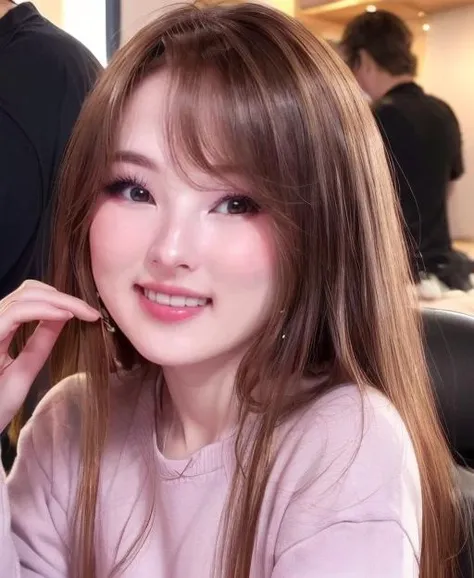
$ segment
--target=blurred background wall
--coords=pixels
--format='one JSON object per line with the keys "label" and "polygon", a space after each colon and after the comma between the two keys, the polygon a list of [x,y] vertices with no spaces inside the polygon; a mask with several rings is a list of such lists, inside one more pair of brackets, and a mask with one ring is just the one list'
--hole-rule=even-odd
{"label": "blurred background wall", "polygon": [[474,239],[474,6],[467,6],[450,11],[437,14],[430,19],[430,30],[425,36],[426,42],[423,65],[420,72],[420,81],[426,90],[446,100],[454,109],[461,125],[464,139],[464,153],[467,172],[457,185],[450,203],[450,218],[453,237]]}

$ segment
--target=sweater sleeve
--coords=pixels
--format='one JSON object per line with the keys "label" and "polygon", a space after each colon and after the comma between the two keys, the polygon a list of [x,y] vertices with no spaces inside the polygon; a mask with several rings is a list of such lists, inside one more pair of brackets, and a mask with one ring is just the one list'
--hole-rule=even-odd
{"label": "sweater sleeve", "polygon": [[11,473],[6,480],[3,471],[0,480],[0,576],[11,578],[68,578],[68,538],[70,531],[69,506],[76,492],[69,481],[71,469],[68,458],[68,432],[70,428],[64,425],[61,402],[56,394],[47,396],[23,430],[19,441],[17,458]]}
{"label": "sweater sleeve", "polygon": [[399,415],[387,400],[375,392],[362,396],[355,388],[351,390],[333,394],[330,401],[315,414],[310,414],[302,420],[307,426],[290,451],[285,476],[280,482],[291,495],[279,531],[275,563],[272,578],[381,578],[414,578],[419,576],[419,558],[421,539],[421,489],[418,469],[411,441]]}

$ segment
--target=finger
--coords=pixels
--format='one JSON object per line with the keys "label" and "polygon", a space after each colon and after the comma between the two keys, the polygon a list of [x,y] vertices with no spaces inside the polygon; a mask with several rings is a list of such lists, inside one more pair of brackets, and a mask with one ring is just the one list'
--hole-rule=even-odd
{"label": "finger", "polygon": [[21,286],[20,288],[5,298],[0,303],[0,312],[3,311],[12,304],[17,302],[32,301],[44,301],[54,305],[59,308],[70,310],[76,316],[87,321],[92,321],[96,320],[100,317],[100,313],[84,301],[76,297],[60,292],[49,286],[36,282],[31,282],[27,285]]}
{"label": "finger", "polygon": [[12,294],[3,301],[0,310],[0,315],[6,314],[9,309],[18,304],[30,302],[47,304],[51,306],[69,311],[75,316],[85,321],[95,321],[101,317],[99,312],[80,299],[57,291],[50,292],[39,289],[35,289],[19,295]]}
{"label": "finger", "polygon": [[2,378],[3,385],[2,390],[2,397],[5,401],[1,413],[8,416],[7,418],[0,416],[0,421],[8,422],[22,404],[32,384],[47,360],[66,322],[62,321],[42,321],[38,326],[22,352],[6,369],[3,373]]}
{"label": "finger", "polygon": [[38,291],[51,293],[57,291],[54,287],[38,281],[34,280],[26,280],[18,287],[11,293],[5,297],[0,301],[0,310],[2,309],[4,304],[7,304],[11,301],[15,301],[19,299],[26,299],[30,296],[38,295]]}
{"label": "finger", "polygon": [[39,321],[66,321],[73,317],[73,313],[64,309],[60,309],[44,302],[17,302],[6,308],[0,317],[0,355],[6,354],[16,330],[24,323]]}
{"label": "finger", "polygon": [[13,373],[26,383],[32,382],[46,362],[60,334],[68,320],[52,320],[47,321],[41,321],[31,337],[20,354],[9,367],[6,373]]}
{"label": "finger", "polygon": [[58,290],[54,287],[43,282],[37,280],[31,279],[26,279],[15,291],[15,292],[22,291],[28,289],[38,288],[43,289],[50,291],[56,291]]}

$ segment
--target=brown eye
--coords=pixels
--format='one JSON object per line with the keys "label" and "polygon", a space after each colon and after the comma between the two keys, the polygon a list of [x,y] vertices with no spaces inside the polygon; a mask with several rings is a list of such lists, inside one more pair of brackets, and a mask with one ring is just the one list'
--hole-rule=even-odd
{"label": "brown eye", "polygon": [[151,200],[151,194],[145,189],[141,187],[135,186],[134,187],[130,187],[124,190],[123,193],[124,197],[129,199],[134,202],[145,203],[149,203]]}
{"label": "brown eye", "polygon": [[244,196],[231,196],[221,200],[212,212],[229,215],[255,214],[259,212],[260,208],[250,197]]}
{"label": "brown eye", "polygon": [[150,192],[142,185],[128,179],[123,181],[119,179],[111,183],[105,187],[106,192],[113,196],[120,197],[126,200],[136,203],[150,203],[154,204],[154,199]]}

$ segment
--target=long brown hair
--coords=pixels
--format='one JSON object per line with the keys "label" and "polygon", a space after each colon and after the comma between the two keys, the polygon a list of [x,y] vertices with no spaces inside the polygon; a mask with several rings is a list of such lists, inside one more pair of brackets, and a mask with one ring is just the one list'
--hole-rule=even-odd
{"label": "long brown hair", "polygon": [[[420,572],[421,578],[454,578],[461,532],[452,474],[451,458],[439,427],[423,357],[418,315],[409,297],[410,278],[393,186],[382,142],[369,109],[348,70],[331,49],[294,20],[261,5],[243,4],[237,6],[185,7],[168,12],[140,31],[115,57],[85,105],[67,154],[58,205],[53,262],[54,286],[96,305],[97,299],[91,270],[88,235],[96,198],[110,165],[122,113],[132,92],[146,76],[163,67],[169,72],[176,90],[169,104],[168,144],[178,166],[191,162],[207,172],[244,175],[257,202],[272,216],[279,255],[277,291],[272,315],[240,365],[236,385],[241,405],[241,424],[250,412],[259,412],[258,428],[248,446],[240,434],[236,449],[239,463],[232,486],[223,533],[224,551],[222,573],[224,578],[248,578],[265,485],[271,468],[274,431],[280,422],[342,381],[373,386],[384,393],[400,412],[414,444],[421,475],[423,502],[423,521]],[[67,326],[54,352],[53,365],[56,378],[84,369],[88,375],[82,431],[81,477],[76,504],[73,571],[82,578],[95,578],[94,546],[95,514],[102,452],[107,431],[108,371],[117,361],[125,369],[137,364],[147,367],[120,330],[109,341],[98,326],[87,326],[75,321]],[[298,387],[302,377],[324,371],[324,383],[302,394]]]}

